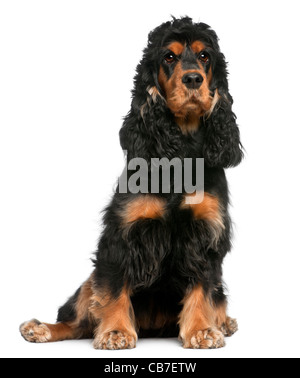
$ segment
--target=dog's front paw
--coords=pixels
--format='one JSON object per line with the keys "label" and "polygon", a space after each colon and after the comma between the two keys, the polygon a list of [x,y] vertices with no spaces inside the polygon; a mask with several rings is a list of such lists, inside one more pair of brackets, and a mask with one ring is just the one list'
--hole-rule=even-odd
{"label": "dog's front paw", "polygon": [[95,349],[111,350],[132,349],[136,347],[136,339],[137,339],[135,335],[130,335],[125,332],[117,331],[113,331],[111,332],[105,333],[95,337],[94,343],[93,344]]}
{"label": "dog's front paw", "polygon": [[30,341],[28,342],[43,343],[48,342],[51,338],[51,333],[48,327],[44,324],[35,319],[32,320],[21,324],[20,329],[19,327],[22,336],[23,336],[25,340]]}
{"label": "dog's front paw", "polygon": [[183,347],[193,349],[212,349],[221,348],[225,346],[224,334],[215,328],[208,328],[208,329],[196,331],[192,333],[188,336],[182,338],[183,342]]}

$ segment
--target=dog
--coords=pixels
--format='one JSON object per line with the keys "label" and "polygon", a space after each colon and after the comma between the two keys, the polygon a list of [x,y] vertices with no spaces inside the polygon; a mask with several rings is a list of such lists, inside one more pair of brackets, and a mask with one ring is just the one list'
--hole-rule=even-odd
{"label": "dog", "polygon": [[[135,348],[138,337],[179,337],[184,348],[201,349],[222,348],[225,344],[225,337],[230,336],[238,330],[237,321],[227,316],[227,299],[222,278],[222,261],[231,248],[232,229],[229,211],[229,193],[224,169],[237,166],[243,159],[243,150],[235,115],[232,110],[233,99],[228,90],[227,65],[219,47],[217,34],[205,23],[194,23],[190,17],[174,18],[170,21],[162,24],[151,32],[143,57],[136,70],[131,108],[120,130],[120,143],[127,156],[127,162],[140,158],[150,167],[151,158],[179,159],[182,163],[186,159],[204,159],[204,190],[191,193],[176,190],[171,178],[170,192],[166,193],[160,186],[156,193],[148,191],[142,193],[122,192],[117,188],[103,216],[104,226],[93,261],[94,269],[90,277],[59,310],[56,324],[43,323],[34,319],[20,325],[20,332],[27,341],[43,343],[70,339],[93,338],[94,348],[113,350]],[[135,171],[126,167],[127,180],[134,179]]]}

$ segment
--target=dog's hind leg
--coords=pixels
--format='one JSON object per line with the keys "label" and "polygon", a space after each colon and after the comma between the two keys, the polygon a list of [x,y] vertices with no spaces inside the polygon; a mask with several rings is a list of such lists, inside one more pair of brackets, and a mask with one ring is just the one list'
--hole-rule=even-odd
{"label": "dog's hind leg", "polygon": [[236,319],[230,318],[227,314],[227,301],[223,301],[223,303],[216,305],[215,306],[215,322],[218,329],[223,333],[225,337],[229,337],[231,336],[238,331],[238,324]]}
{"label": "dog's hind leg", "polygon": [[25,340],[30,342],[43,343],[49,342],[60,341],[70,339],[74,339],[79,338],[78,336],[77,329],[68,324],[63,322],[54,324],[42,323],[35,319],[24,323],[20,327],[20,331]]}
{"label": "dog's hind leg", "polygon": [[92,283],[90,278],[77,291],[59,310],[56,324],[42,323],[35,319],[23,323],[20,327],[20,331],[25,340],[32,342],[41,343],[58,341],[74,339],[89,338],[93,337],[93,331],[95,326],[93,318],[89,311],[92,294]]}

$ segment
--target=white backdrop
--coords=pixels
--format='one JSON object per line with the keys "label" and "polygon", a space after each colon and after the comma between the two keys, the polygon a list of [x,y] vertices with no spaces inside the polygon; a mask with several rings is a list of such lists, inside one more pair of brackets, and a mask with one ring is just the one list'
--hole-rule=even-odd
{"label": "white backdrop", "polygon": [[[298,2],[290,0],[213,1],[189,0],[116,1],[36,0],[21,1],[1,0],[0,5],[0,158],[1,180],[0,235],[1,324],[0,355],[12,357],[284,357],[299,356],[299,271],[300,259],[299,236],[299,83],[299,37]],[[211,25],[219,35],[221,48],[229,62],[230,88],[235,101],[234,108],[240,125],[242,140],[247,152],[245,161],[237,168],[227,172],[232,195],[232,213],[235,224],[235,239],[233,251],[225,260],[224,275],[230,294],[230,315],[239,319],[240,331],[228,341],[225,349],[210,351],[183,350],[177,340],[140,340],[136,350],[114,352],[93,350],[90,340],[42,344],[27,344],[18,333],[19,323],[34,317],[47,322],[55,322],[57,309],[92,272],[91,258],[100,232],[101,211],[109,201],[116,180],[123,167],[123,157],[117,136],[123,117],[129,109],[133,75],[150,31],[171,16],[187,15]]]}

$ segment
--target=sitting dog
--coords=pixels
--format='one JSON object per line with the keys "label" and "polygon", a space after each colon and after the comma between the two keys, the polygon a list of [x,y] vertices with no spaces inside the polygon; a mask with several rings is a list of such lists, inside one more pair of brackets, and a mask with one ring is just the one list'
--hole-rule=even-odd
{"label": "sitting dog", "polygon": [[[224,336],[231,336],[237,329],[237,322],[227,316],[227,302],[222,280],[222,261],[231,248],[231,220],[228,212],[229,196],[224,168],[237,166],[241,162],[243,155],[239,131],[232,108],[233,101],[228,89],[227,72],[224,56],[220,51],[217,34],[205,23],[194,23],[188,16],[164,23],[149,34],[149,41],[136,73],[131,108],[120,131],[121,146],[127,153],[128,162],[138,158],[144,160],[149,167],[153,158],[179,159],[181,163],[188,159],[204,159],[204,189],[190,193],[183,190],[175,190],[174,175],[171,174],[169,194],[159,186],[155,193],[151,192],[151,177],[145,192],[121,191],[119,186],[104,214],[104,228],[100,238],[91,276],[59,310],[56,324],[42,323],[34,319],[19,326],[22,336],[29,342],[49,342],[69,339],[94,338],[94,347],[98,349],[128,349],[136,347],[137,337],[179,337],[185,348],[203,349],[224,347]],[[126,168],[126,177],[133,180],[136,171]],[[194,167],[191,175],[196,174]]]}

